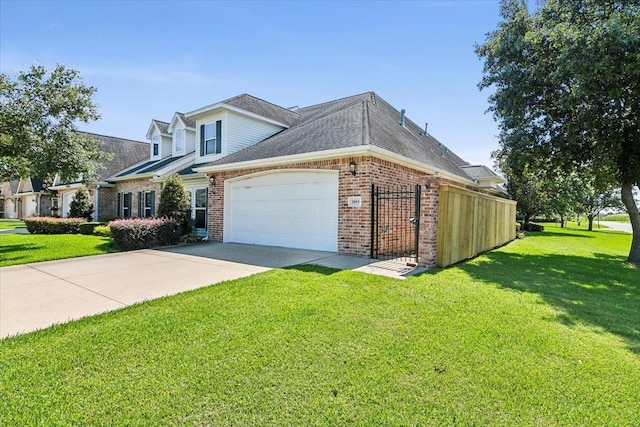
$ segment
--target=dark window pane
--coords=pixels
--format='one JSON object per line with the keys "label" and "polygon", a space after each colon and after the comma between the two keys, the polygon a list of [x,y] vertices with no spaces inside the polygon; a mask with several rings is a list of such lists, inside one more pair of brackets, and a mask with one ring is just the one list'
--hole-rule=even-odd
{"label": "dark window pane", "polygon": [[206,206],[206,201],[207,203],[206,196],[207,192],[206,189],[197,189],[196,192],[196,205],[195,203],[196,208],[205,208]]}
{"label": "dark window pane", "polygon": [[196,210],[195,215],[195,227],[198,228],[206,228],[206,211],[204,210]]}

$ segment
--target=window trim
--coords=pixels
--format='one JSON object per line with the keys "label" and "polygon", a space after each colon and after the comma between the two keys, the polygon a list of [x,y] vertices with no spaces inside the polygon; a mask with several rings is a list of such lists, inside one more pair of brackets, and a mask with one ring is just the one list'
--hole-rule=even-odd
{"label": "window trim", "polygon": [[160,136],[156,134],[152,138],[152,148],[151,146],[152,152],[152,157],[156,157],[160,155]]}
{"label": "window trim", "polygon": [[[200,124],[200,157],[214,156],[222,154],[222,120],[217,120],[211,122]],[[214,129],[215,136],[209,136],[207,139],[207,127]],[[213,147],[212,152],[208,152],[209,144],[213,142]]]}
{"label": "window trim", "polygon": [[[173,137],[174,141],[174,152],[177,153],[183,153],[185,149],[185,130],[182,128],[177,128],[179,129],[175,129]],[[181,146],[179,149],[178,144],[178,135],[180,135],[180,142]]]}

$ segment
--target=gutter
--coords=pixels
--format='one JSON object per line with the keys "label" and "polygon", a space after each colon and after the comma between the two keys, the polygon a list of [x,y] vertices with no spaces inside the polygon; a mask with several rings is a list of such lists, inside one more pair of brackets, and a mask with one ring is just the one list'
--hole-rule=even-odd
{"label": "gutter", "polygon": [[334,159],[344,157],[372,156],[384,160],[393,161],[405,165],[422,172],[433,175],[437,175],[464,184],[479,187],[475,181],[451,173],[445,170],[433,167],[429,167],[422,163],[370,144],[337,149],[320,151],[282,156],[217,165],[212,165],[192,168],[196,172],[209,173],[278,166],[294,163],[299,163]]}

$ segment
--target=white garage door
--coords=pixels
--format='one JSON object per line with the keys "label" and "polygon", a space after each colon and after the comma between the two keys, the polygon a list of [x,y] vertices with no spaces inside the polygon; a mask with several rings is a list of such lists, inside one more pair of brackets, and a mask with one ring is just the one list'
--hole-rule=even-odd
{"label": "white garage door", "polygon": [[337,252],[338,204],[338,173],[330,171],[292,171],[266,174],[230,182],[225,192],[225,217],[224,241]]}
{"label": "white garage door", "polygon": [[72,191],[68,192],[64,192],[62,198],[63,202],[62,207],[62,216],[64,217],[68,217],[69,215],[70,209],[70,205],[73,200],[75,197],[76,191]]}

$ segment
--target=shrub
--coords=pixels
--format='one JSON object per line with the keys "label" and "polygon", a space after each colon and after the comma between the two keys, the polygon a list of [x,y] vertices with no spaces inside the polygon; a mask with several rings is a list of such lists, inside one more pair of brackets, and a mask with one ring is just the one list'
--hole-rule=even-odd
{"label": "shrub", "polygon": [[97,225],[93,230],[93,234],[97,236],[106,237],[111,237],[111,230],[109,226],[107,225]]}
{"label": "shrub", "polygon": [[80,233],[84,235],[93,235],[94,233],[94,229],[98,226],[103,225],[102,223],[98,222],[85,222],[81,224],[80,223],[79,229]]}
{"label": "shrub", "polygon": [[90,196],[86,186],[81,186],[77,191],[73,200],[71,201],[69,215],[76,218],[83,218],[91,220],[91,218],[93,211],[93,205],[90,199]]}
{"label": "shrub", "polygon": [[64,218],[42,217],[33,217],[24,219],[27,230],[32,234],[78,234],[80,231],[80,224],[86,222],[86,218]]}
{"label": "shrub", "polygon": [[191,217],[191,206],[190,197],[180,177],[176,174],[170,176],[165,180],[161,194],[158,209],[158,216],[175,219],[180,225],[181,229],[181,233],[185,235],[190,233],[192,224]]}
{"label": "shrub", "polygon": [[149,248],[172,244],[176,244],[180,242],[180,225],[176,220],[168,218],[134,218],[112,221],[109,225],[113,241],[114,247],[122,251]]}
{"label": "shrub", "polygon": [[523,224],[523,229],[524,231],[535,232],[540,232],[544,231],[544,227],[542,225],[531,222]]}

